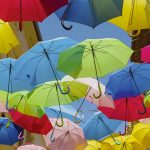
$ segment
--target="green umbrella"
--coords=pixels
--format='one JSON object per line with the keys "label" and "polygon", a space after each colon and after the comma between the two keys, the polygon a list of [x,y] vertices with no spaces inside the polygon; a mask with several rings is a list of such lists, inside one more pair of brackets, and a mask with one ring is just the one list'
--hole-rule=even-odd
{"label": "green umbrella", "polygon": [[[59,81],[61,88],[65,91],[69,90],[67,89],[69,86],[70,92],[67,94],[62,94],[58,88],[59,85],[58,85],[57,81],[53,81],[47,82],[43,84],[38,86],[30,92],[29,91],[28,98],[28,103],[31,104],[43,107],[47,107],[56,106],[58,105],[60,109],[60,111],[59,115],[61,115],[62,123],[61,127],[63,124],[63,120],[61,111],[61,107],[60,105],[68,104],[80,98],[85,97],[86,94],[89,87],[89,86],[80,82],[74,81],[75,80],[71,81]],[[59,126],[58,123],[57,125]]]}
{"label": "green umbrella", "polygon": [[[80,77],[96,77],[98,81],[98,77],[103,77],[110,73],[126,66],[130,57],[132,53],[132,50],[123,43],[117,39],[109,38],[105,38],[107,39],[88,39],[68,49],[60,54],[57,68],[65,73],[70,75],[75,78]],[[101,93],[97,96],[94,95],[95,99],[96,97],[100,97]],[[99,89],[100,91],[100,86]]]}
{"label": "green umbrella", "polygon": [[[14,108],[15,109],[23,114],[35,117],[41,118],[45,113],[45,112],[43,108],[39,106],[33,105],[27,103],[27,97],[28,91],[18,91],[20,92],[17,92],[10,94],[8,101],[10,102],[8,104],[10,108]],[[0,92],[0,98],[6,100],[7,92],[1,91]]]}

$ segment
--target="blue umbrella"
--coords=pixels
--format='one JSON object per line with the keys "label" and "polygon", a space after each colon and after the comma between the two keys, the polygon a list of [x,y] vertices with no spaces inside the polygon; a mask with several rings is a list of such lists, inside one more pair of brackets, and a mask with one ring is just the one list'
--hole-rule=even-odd
{"label": "blue umbrella", "polygon": [[[56,71],[56,69],[58,58],[58,54],[64,50],[78,43],[69,38],[58,38],[52,40],[39,42],[34,46],[27,52],[18,59],[16,65],[15,64],[16,74],[16,79],[21,80],[34,85],[34,86],[48,81],[54,80],[59,81],[57,80],[64,76],[63,75],[62,73]],[[61,90],[60,86],[58,86],[62,93],[64,92]]]}
{"label": "blue umbrella", "polygon": [[119,144],[112,135],[114,133],[117,133],[119,128],[119,130],[121,129],[120,126],[122,126],[123,122],[123,121],[116,120],[110,119],[103,114],[104,113],[98,112],[94,114],[93,115],[86,123],[83,129],[85,137],[88,140],[99,140],[107,136],[111,136],[113,139],[115,143]]}
{"label": "blue umbrella", "polygon": [[20,135],[21,135],[23,131],[22,128],[21,128],[15,124],[11,122],[10,121],[9,119],[5,118],[0,118],[0,144],[7,145],[12,145],[19,141],[20,139]]}
{"label": "blue umbrella", "polygon": [[0,62],[0,90],[8,92],[7,93],[7,99],[6,108],[8,105],[8,99],[9,93],[25,90],[29,90],[33,87],[32,86],[31,84],[20,81],[14,79],[15,74],[15,70],[14,66],[16,62],[16,60],[11,58],[4,58],[6,59],[1,59]]}
{"label": "blue umbrella", "polygon": [[[106,92],[107,94],[111,94],[114,100],[116,100],[122,98],[133,97],[138,96],[148,90],[150,90],[150,75],[149,77],[150,71],[150,64],[140,64],[132,63],[128,65],[128,66],[121,70],[116,72],[110,76],[109,80],[106,86]],[[143,110],[145,111],[141,113],[145,113],[146,109]],[[141,101],[143,104],[142,98]],[[144,103],[143,106],[145,109]]]}
{"label": "blue umbrella", "polygon": [[123,0],[84,0],[70,0],[70,3],[57,11],[56,10],[56,14],[61,20],[62,25],[65,29],[70,30],[72,27],[73,26],[67,27],[64,25],[64,21],[71,21],[86,25],[94,28],[95,27],[100,24],[115,17],[120,16],[121,16],[122,12]]}
{"label": "blue umbrella", "polygon": [[[67,118],[72,121],[74,120],[74,117],[76,113],[76,110],[73,106],[69,105],[61,105],[60,108],[61,106],[61,110],[63,118]],[[57,118],[58,115],[59,117],[60,109],[58,106],[52,106],[54,107],[49,107],[45,108],[45,111],[49,118]],[[78,113],[77,118],[79,120],[81,120],[83,117],[81,113]]]}

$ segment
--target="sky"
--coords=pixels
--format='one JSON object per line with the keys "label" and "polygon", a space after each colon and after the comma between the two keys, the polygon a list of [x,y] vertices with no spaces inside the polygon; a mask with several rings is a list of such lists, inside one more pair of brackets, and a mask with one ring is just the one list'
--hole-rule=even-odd
{"label": "sky", "polygon": [[54,14],[52,14],[41,23],[39,23],[39,25],[43,40],[47,40],[60,37],[69,37],[79,42],[88,38],[116,38],[120,40],[130,47],[131,43],[131,40],[127,33],[118,27],[110,23],[104,23],[100,25],[94,29],[80,24],[69,22],[65,23],[68,24],[69,26],[69,24],[73,25],[73,26],[72,30],[68,31],[67,31],[62,27],[60,22],[56,15]]}

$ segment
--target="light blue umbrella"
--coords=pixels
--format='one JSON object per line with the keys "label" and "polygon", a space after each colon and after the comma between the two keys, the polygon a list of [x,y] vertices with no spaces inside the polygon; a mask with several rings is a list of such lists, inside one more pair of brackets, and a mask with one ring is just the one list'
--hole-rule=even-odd
{"label": "light blue umbrella", "polygon": [[15,74],[15,70],[14,66],[16,62],[16,60],[11,58],[7,58],[5,59],[1,59],[0,62],[0,89],[1,91],[5,91],[7,92],[6,107],[8,110],[8,101],[9,93],[11,93],[24,90],[28,90],[32,89],[33,86],[31,84],[27,83],[17,80],[14,79]]}
{"label": "light blue umbrella", "polygon": [[[148,90],[150,90],[150,64],[140,64],[132,63],[128,65],[128,66],[123,69],[116,72],[109,77],[109,80],[106,86],[106,92],[107,94],[111,94],[114,100],[117,100],[121,98],[125,98],[138,96]],[[145,113],[146,109],[143,111],[145,112],[140,112],[141,114]],[[141,102],[143,103],[142,99],[141,97]],[[144,103],[143,106],[145,108]]]}
{"label": "light blue umbrella", "polygon": [[100,24],[113,18],[119,16],[121,16],[122,12],[123,0],[84,0],[70,0],[70,3],[57,11],[56,10],[56,15],[59,17],[64,28],[70,30],[72,27],[73,26],[67,27],[64,25],[64,21],[70,21],[75,22],[89,26],[93,28]]}
{"label": "light blue umbrella", "polygon": [[11,122],[10,121],[9,119],[5,118],[0,118],[0,144],[7,145],[12,145],[19,141],[20,140],[20,136],[23,132],[22,128]]}
{"label": "light blue umbrella", "polygon": [[83,129],[85,137],[88,140],[99,140],[106,137],[106,136],[110,136],[111,134],[111,136],[116,143],[119,144],[112,135],[114,133],[115,133],[119,132],[120,128],[122,131],[123,127],[122,129],[119,127],[123,125],[123,121],[116,120],[110,119],[102,113],[100,112],[98,112],[94,114],[86,123]]}
{"label": "light blue umbrella", "polygon": [[1,59],[0,62],[0,90],[6,91],[8,92],[12,92],[10,93],[24,90],[28,90],[32,89],[32,85],[31,84],[16,80],[14,78],[16,70],[15,70],[14,66],[16,62],[16,60],[11,58],[4,58],[6,59]]}
{"label": "light blue umbrella", "polygon": [[58,58],[59,53],[72,46],[78,43],[69,38],[63,37],[64,38],[51,39],[53,40],[39,42],[23,55],[18,59],[16,65],[15,64],[16,74],[16,79],[24,81],[31,84],[36,85],[49,81],[53,80],[57,80],[64,76],[63,75],[63,74],[59,72],[56,71],[56,69]]}

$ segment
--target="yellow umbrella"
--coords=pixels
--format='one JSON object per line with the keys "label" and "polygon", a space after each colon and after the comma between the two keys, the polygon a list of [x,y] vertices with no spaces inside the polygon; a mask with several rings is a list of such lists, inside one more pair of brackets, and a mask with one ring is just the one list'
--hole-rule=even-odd
{"label": "yellow umbrella", "polygon": [[120,145],[115,144],[112,138],[110,137],[107,138],[102,141],[102,146],[104,147],[105,144],[107,144],[107,148],[108,146],[108,144],[110,148],[111,146],[111,149],[109,149],[108,147],[108,150],[145,150],[145,147],[137,141],[134,137],[130,135],[131,136],[116,136],[115,138],[119,143],[120,141]]}
{"label": "yellow umbrella", "polygon": [[7,22],[2,22],[4,21],[0,20],[0,53],[4,54],[8,54],[8,52],[17,46],[19,46],[19,42],[16,37],[11,28]]}
{"label": "yellow umbrella", "polygon": [[[149,29],[150,27],[150,1],[148,0],[124,0],[124,2],[122,16],[120,16],[109,21],[112,23],[118,26],[126,31],[132,36],[136,36],[140,34],[140,30],[143,29]],[[130,32],[130,31],[134,31],[132,30],[138,30],[138,31],[135,35],[131,35]]]}
{"label": "yellow umbrella", "polygon": [[132,135],[133,136],[142,144],[147,148],[150,148],[150,122],[149,124],[139,123],[135,125],[133,130]]}
{"label": "yellow umbrella", "polygon": [[84,149],[87,150],[101,150],[101,143],[97,141],[93,140],[89,141],[88,140],[88,144],[86,148]]}

